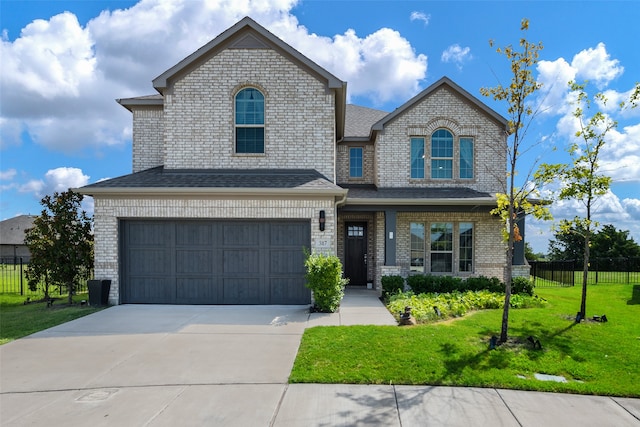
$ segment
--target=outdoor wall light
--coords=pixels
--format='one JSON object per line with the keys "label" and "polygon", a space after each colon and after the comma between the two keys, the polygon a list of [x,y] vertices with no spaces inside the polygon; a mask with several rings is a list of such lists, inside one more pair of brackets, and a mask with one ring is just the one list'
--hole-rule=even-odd
{"label": "outdoor wall light", "polygon": [[325,212],[324,210],[320,210],[319,213],[319,229],[320,231],[324,231],[325,229],[325,223],[326,221],[325,216]]}

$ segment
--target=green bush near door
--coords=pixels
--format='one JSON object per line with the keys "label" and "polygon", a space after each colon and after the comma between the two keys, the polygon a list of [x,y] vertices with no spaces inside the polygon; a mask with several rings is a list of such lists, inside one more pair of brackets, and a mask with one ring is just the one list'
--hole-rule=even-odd
{"label": "green bush near door", "polygon": [[306,253],[305,266],[307,272],[305,276],[306,281],[305,286],[312,290],[314,302],[314,309],[321,312],[336,312],[344,295],[344,288],[349,280],[342,277],[342,265],[338,257],[331,255],[326,255],[317,253],[311,254]]}

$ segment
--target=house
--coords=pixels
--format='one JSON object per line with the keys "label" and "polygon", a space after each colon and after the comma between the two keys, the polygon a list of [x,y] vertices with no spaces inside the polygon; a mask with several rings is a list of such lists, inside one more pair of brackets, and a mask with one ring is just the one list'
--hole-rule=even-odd
{"label": "house", "polygon": [[502,221],[488,212],[496,205],[495,192],[503,191],[506,166],[506,120],[446,77],[439,80],[391,113],[346,104],[346,84],[249,18],[245,18],[152,81],[158,94],[117,100],[133,114],[133,173],[76,189],[95,199],[95,277],[112,280],[110,303],[217,304],[309,304],[311,293],[304,286],[303,249],[339,255],[351,285],[368,285],[379,289],[381,276],[419,272],[460,276],[504,276],[507,255],[501,236]]}
{"label": "house", "polygon": [[21,262],[28,263],[31,256],[29,249],[25,244],[25,231],[33,226],[35,216],[29,215],[20,215],[0,222],[0,253],[1,263],[18,264]]}

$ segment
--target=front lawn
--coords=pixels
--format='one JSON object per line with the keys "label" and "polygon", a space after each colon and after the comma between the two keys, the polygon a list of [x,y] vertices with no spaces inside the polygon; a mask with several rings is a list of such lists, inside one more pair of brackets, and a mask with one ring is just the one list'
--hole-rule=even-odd
{"label": "front lawn", "polygon": [[[590,321],[575,325],[574,318],[579,308],[580,287],[562,288],[537,288],[536,293],[549,302],[544,308],[515,309],[510,311],[510,342],[493,350],[488,349],[491,335],[499,335],[502,309],[474,312],[456,320],[408,327],[380,326],[319,327],[306,329],[289,382],[379,384],[419,384],[487,387],[640,397],[640,331],[638,327],[640,300],[633,285],[591,285],[587,299],[588,316],[607,314],[608,323]],[[534,378],[535,373],[563,376],[568,382],[542,381]],[[534,349],[526,339],[530,336],[541,341],[542,349]]]}
{"label": "front lawn", "polygon": [[[93,308],[86,305],[81,305],[81,301],[89,299],[87,294],[74,295],[74,306],[67,306],[67,295],[62,296],[48,308],[46,302],[32,302],[26,305],[27,296],[22,296],[18,294],[0,294],[0,345],[8,342],[98,311],[102,308]],[[32,301],[37,300],[40,296],[29,296]]]}

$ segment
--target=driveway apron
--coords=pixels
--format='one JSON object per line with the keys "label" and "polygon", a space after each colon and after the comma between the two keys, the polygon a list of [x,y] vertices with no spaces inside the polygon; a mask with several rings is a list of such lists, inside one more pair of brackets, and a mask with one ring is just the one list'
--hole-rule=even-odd
{"label": "driveway apron", "polygon": [[308,306],[194,306],[123,305],[113,307],[4,345],[0,347],[0,425],[269,425],[283,394],[308,317]]}

